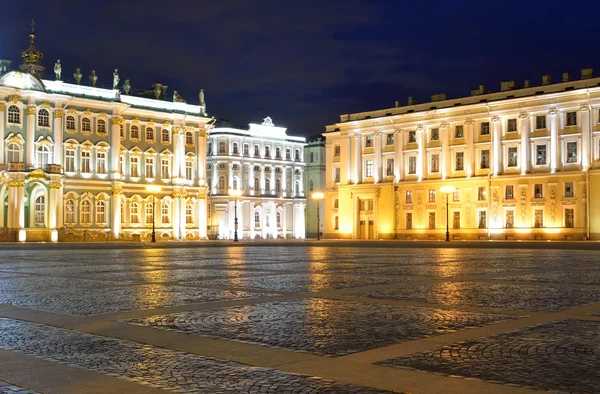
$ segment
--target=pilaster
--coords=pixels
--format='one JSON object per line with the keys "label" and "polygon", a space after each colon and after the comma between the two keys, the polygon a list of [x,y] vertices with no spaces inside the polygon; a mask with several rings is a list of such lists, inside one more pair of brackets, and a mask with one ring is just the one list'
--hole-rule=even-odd
{"label": "pilaster", "polygon": [[591,161],[590,136],[590,113],[588,105],[584,105],[580,108],[582,123],[581,121],[582,133],[582,158],[581,163],[583,171],[587,171],[589,169]]}
{"label": "pilaster", "polygon": [[530,123],[529,118],[529,114],[525,112],[521,112],[519,115],[520,124],[521,142],[521,155],[520,161],[521,171],[521,175],[526,175],[529,171],[529,144],[530,128],[529,130]]}
{"label": "pilaster", "polygon": [[54,112],[53,123],[54,121],[54,151],[53,149],[54,158],[52,162],[54,164],[62,166],[63,164],[63,121],[64,109],[55,109]]}
{"label": "pilaster", "polygon": [[558,170],[559,156],[559,140],[558,135],[559,123],[558,110],[552,107],[548,112],[550,119],[550,131],[551,135],[550,144],[550,172],[555,174]]}
{"label": "pilaster", "polygon": [[31,105],[26,108],[27,113],[26,140],[26,149],[25,158],[26,168],[33,168],[35,165],[35,123],[36,105]]}

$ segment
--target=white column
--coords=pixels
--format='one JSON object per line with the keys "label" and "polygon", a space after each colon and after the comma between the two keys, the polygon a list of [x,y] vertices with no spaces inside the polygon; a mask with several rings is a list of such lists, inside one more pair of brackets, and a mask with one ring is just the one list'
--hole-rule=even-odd
{"label": "white column", "polygon": [[283,206],[282,207],[281,220],[282,234],[285,239],[287,239],[287,223],[288,205],[289,204],[285,203],[281,205]]}
{"label": "white column", "polygon": [[227,182],[228,186],[228,190],[234,189],[233,188],[233,162],[229,161],[228,164],[228,178]]}
{"label": "white column", "polygon": [[257,192],[259,193],[254,195],[261,195],[263,194],[263,190],[265,190],[265,194],[267,192],[265,189],[265,165],[261,163],[260,185],[261,189]]}
{"label": "white column", "polygon": [[62,184],[58,182],[57,195],[57,213],[56,228],[60,228],[64,227],[64,201],[63,194],[64,188]]}
{"label": "white column", "polygon": [[283,165],[281,178],[282,188],[282,197],[284,197],[284,198],[288,196],[287,179],[287,167]]}
{"label": "white column", "polygon": [[354,136],[354,178],[354,184],[362,183],[362,137],[359,133]]}
{"label": "white column", "polygon": [[442,149],[441,153],[440,162],[440,167],[442,179],[446,179],[450,172],[449,169],[449,136],[450,128],[447,123],[443,123],[440,127],[440,136]]}
{"label": "white column", "polygon": [[[268,207],[266,202],[261,202],[262,210],[261,226],[260,230],[261,232],[261,237],[264,239],[267,235],[267,226],[266,224]],[[271,224],[269,221],[269,225]]]}
{"label": "white column", "polygon": [[299,178],[297,181],[299,185],[299,192],[300,196],[304,197],[304,184],[303,180],[304,174],[304,168],[300,167],[302,168],[299,168],[300,174],[297,178]]}
{"label": "white column", "polygon": [[182,157],[185,156],[185,150],[181,151],[181,147],[179,143],[181,126],[172,126],[172,143],[173,149],[172,172],[172,178],[180,178],[182,173],[181,172],[181,165]]}
{"label": "white column", "polygon": [[207,239],[207,201],[206,196],[204,196],[198,200],[196,216],[198,225],[199,234],[199,238],[203,239]]}
{"label": "white column", "polygon": [[111,224],[110,222],[113,237],[118,239],[121,229],[121,193],[122,193],[120,189],[115,189],[113,185],[112,195],[110,200],[111,216]]}
{"label": "white column", "polygon": [[186,163],[185,140],[185,132],[183,128],[180,128],[177,140],[179,147],[180,156],[179,160],[179,177],[185,179],[186,175]]}
{"label": "white column", "polygon": [[474,156],[474,124],[473,120],[466,120],[465,123],[465,134],[467,146],[466,155],[466,171],[467,177],[473,176],[474,172],[475,164],[474,166],[475,161]]}
{"label": "white column", "polygon": [[255,206],[254,202],[250,201],[249,206],[250,204],[249,220],[250,234],[250,238],[253,240],[255,237],[254,227],[255,228],[254,222],[254,210]]}
{"label": "white column", "polygon": [[[347,159],[346,168],[346,183],[350,184],[354,174],[353,170],[352,151],[352,142],[353,138],[352,135],[349,135],[342,141],[345,146],[345,150]],[[340,151],[344,151],[344,147],[340,147]]]}
{"label": "white column", "polygon": [[271,176],[270,187],[270,191],[268,191],[269,194],[273,194],[273,192],[275,189],[275,180],[276,182],[275,171],[277,169],[273,166],[271,166]]}
{"label": "white column", "polygon": [[25,197],[24,192],[24,182],[19,182],[15,188],[15,211],[16,213],[15,228],[23,229],[25,226],[25,222],[24,201]]}
{"label": "white column", "polygon": [[258,191],[254,189],[254,181],[255,177],[254,170],[254,166],[251,162],[251,164],[248,164],[248,187],[249,191],[252,190],[251,196],[252,195],[258,195]]}
{"label": "white column", "polygon": [[64,111],[61,109],[55,109],[53,114],[54,130],[54,148],[53,153],[54,157],[52,163],[58,165],[63,165],[63,119]]}
{"label": "white column", "polygon": [[180,238],[185,239],[187,231],[186,230],[186,207],[187,203],[186,199],[182,197],[179,202],[179,232]]}
{"label": "white column", "polygon": [[36,106],[32,105],[27,107],[27,113],[26,144],[26,151],[25,158],[26,168],[30,168],[35,166],[35,122]]}
{"label": "white column", "polygon": [[373,135],[375,156],[374,159],[374,182],[379,183],[382,178],[382,169],[381,146],[381,133],[378,132]]}
{"label": "white column", "polygon": [[520,122],[521,144],[521,174],[524,175],[529,172],[529,137],[530,131],[529,127],[530,123],[528,118],[529,114],[523,111],[519,116]]}
{"label": "white column", "polygon": [[399,130],[394,132],[395,157],[394,160],[394,168],[395,182],[399,182],[403,180],[404,176],[403,171],[403,133]]}
{"label": "white column", "polygon": [[[119,165],[121,149],[120,129],[120,125],[122,121],[122,117],[116,116],[111,118],[111,127],[110,144],[111,148],[109,153],[110,155],[110,163],[111,179],[115,180],[117,179],[121,179],[124,174],[120,174],[120,170]],[[117,233],[115,236],[119,235]]]}
{"label": "white column", "polygon": [[424,166],[426,162],[425,157],[424,129],[422,125],[419,125],[416,130],[417,136],[418,149],[417,160],[417,171],[418,181],[422,181],[425,174],[424,170]]}
{"label": "white column", "polygon": [[499,175],[502,170],[502,149],[501,151],[502,143],[502,122],[498,116],[492,116],[491,120],[493,124],[493,175]]}
{"label": "white column", "polygon": [[580,107],[581,112],[581,116],[582,122],[581,121],[582,133],[582,158],[581,163],[583,171],[585,171],[589,169],[591,161],[592,161],[590,145],[590,114],[589,107],[584,105]]}
{"label": "white column", "polygon": [[0,165],[5,164],[5,159],[4,155],[5,149],[5,118],[5,110],[6,106],[4,103],[0,103]]}
{"label": "white column", "polygon": [[49,184],[48,209],[48,228],[53,229],[58,228],[57,222],[58,214],[57,204],[59,199],[62,199],[62,196],[59,196],[58,193],[60,190],[60,184],[52,182]]}
{"label": "white column", "polygon": [[[180,217],[179,212],[179,206],[180,198],[179,194],[174,194],[173,197],[171,209],[172,239],[179,239],[179,227],[180,229],[179,221]],[[157,212],[161,213],[161,202],[159,199],[157,202]]]}
{"label": "white column", "polygon": [[206,132],[201,129],[198,131],[197,146],[197,178],[200,182],[197,184],[203,185],[206,181],[206,170],[205,172],[206,164]]}
{"label": "white column", "polygon": [[219,162],[213,162],[212,172],[211,183],[212,183],[209,187],[209,191],[213,194],[214,194],[216,190],[216,186],[218,186],[218,166]]}
{"label": "white column", "polygon": [[559,126],[558,121],[558,112],[555,108],[551,108],[548,113],[550,116],[550,130],[551,134],[550,145],[550,170],[552,174],[558,171],[559,155],[559,145],[558,130]]}

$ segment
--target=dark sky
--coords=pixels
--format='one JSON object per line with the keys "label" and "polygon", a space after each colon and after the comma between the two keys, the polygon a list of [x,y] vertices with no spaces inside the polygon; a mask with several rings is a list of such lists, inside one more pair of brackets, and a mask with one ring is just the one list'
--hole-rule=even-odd
{"label": "dark sky", "polygon": [[408,96],[415,96],[418,102],[428,101],[431,94],[446,92],[452,97],[465,96],[481,82],[489,89],[498,90],[501,80],[530,78],[533,84],[540,84],[542,74],[551,73],[557,82],[562,71],[569,71],[578,79],[580,68],[595,67],[600,73],[600,1],[462,1],[442,0],[420,1],[302,0],[201,0],[193,1],[165,0],[29,1],[5,1],[0,24],[0,56],[20,65],[20,52],[28,46],[29,21],[36,19],[37,47],[44,52],[47,78],[53,76],[52,67],[58,57],[63,64],[63,76],[71,76],[76,67],[81,67],[86,83],[89,70],[96,69],[100,84],[111,85],[113,68],[118,68],[123,82],[128,77],[134,89],[145,89],[157,80],[169,85],[169,95],[175,88],[189,103],[197,103],[199,89],[204,87],[209,115],[243,125],[271,116],[276,125],[288,127],[288,134],[308,136],[323,132],[325,125],[337,122],[340,114],[392,107],[397,99],[404,105]]}

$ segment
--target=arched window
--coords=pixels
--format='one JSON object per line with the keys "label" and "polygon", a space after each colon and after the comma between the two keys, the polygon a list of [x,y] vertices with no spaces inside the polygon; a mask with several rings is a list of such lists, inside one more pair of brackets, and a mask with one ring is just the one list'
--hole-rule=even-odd
{"label": "arched window", "polygon": [[139,212],[139,203],[137,202],[132,202],[130,206],[130,223],[136,224],[140,223]]}
{"label": "arched window", "polygon": [[276,219],[277,227],[280,228],[281,228],[282,224],[281,223],[281,212],[277,212],[276,215]]}
{"label": "arched window", "polygon": [[91,215],[90,217],[91,207],[90,203],[88,200],[84,200],[81,204],[80,215],[80,223],[85,224],[91,223]]}
{"label": "arched window", "polygon": [[83,118],[82,123],[82,131],[91,132],[91,122],[89,118]]}
{"label": "arched window", "polygon": [[102,200],[98,200],[96,204],[96,222],[97,224],[102,223],[102,224],[106,223],[106,201]]}
{"label": "arched window", "polygon": [[254,180],[254,189],[256,192],[260,191],[260,180],[257,176]]}
{"label": "arched window", "polygon": [[276,193],[278,193],[278,195],[281,191],[281,183],[280,179],[276,179],[276,184],[275,182],[276,189]]}
{"label": "arched window", "polygon": [[34,206],[34,227],[45,227],[45,197],[44,195],[40,195],[35,199]]}
{"label": "arched window", "polygon": [[75,118],[72,116],[67,116],[66,121],[66,129],[69,130],[75,130]]}
{"label": "arched window", "polygon": [[96,173],[99,174],[106,174],[107,172],[107,156],[106,152],[98,151],[97,150],[96,157]]}
{"label": "arched window", "polygon": [[45,168],[47,164],[49,164],[50,153],[50,149],[47,145],[43,145],[39,144],[37,150],[37,164],[39,168]]}
{"label": "arched window", "polygon": [[278,147],[276,147],[276,158],[279,159],[281,158],[281,149]]}
{"label": "arched window", "polygon": [[22,162],[22,150],[20,144],[19,144],[15,142],[11,142],[7,144],[7,163],[20,162]]}
{"label": "arched window", "polygon": [[218,153],[222,154],[226,153],[225,144],[225,142],[221,141],[218,146]]}
{"label": "arched window", "polygon": [[260,215],[258,211],[256,211],[254,215],[255,228],[256,227],[260,227]]}
{"label": "arched window", "polygon": [[170,141],[170,134],[168,129],[163,129],[161,133],[161,142],[164,143],[169,143]]}
{"label": "arched window", "polygon": [[139,128],[136,126],[131,126],[130,133],[130,137],[132,140],[135,139],[139,139]]}
{"label": "arched window", "polygon": [[106,134],[106,124],[105,120],[101,119],[99,119],[97,123],[97,133],[100,134]]}
{"label": "arched window", "polygon": [[50,120],[49,111],[46,109],[40,109],[38,113],[38,126],[47,127],[51,126],[50,125]]}
{"label": "arched window", "polygon": [[70,199],[67,199],[65,203],[64,219],[65,223],[73,224],[75,221],[75,204],[74,200]]}
{"label": "arched window", "polygon": [[146,128],[146,141],[154,141],[154,129],[150,127]]}
{"label": "arched window", "polygon": [[147,224],[151,224],[153,220],[153,203],[151,202],[145,204],[145,223]]}
{"label": "arched window", "polygon": [[193,211],[193,207],[192,203],[188,203],[186,206],[186,224],[194,224]]}
{"label": "arched window", "polygon": [[19,124],[20,122],[20,110],[17,106],[13,105],[11,105],[8,109],[8,123]]}
{"label": "arched window", "polygon": [[185,135],[185,143],[188,145],[193,145],[193,136],[192,132],[188,131]]}
{"label": "arched window", "polygon": [[270,194],[271,189],[270,186],[270,180],[271,179],[267,178],[265,180],[265,192],[266,194]]}
{"label": "arched window", "polygon": [[237,155],[238,153],[239,155],[238,145],[237,141],[236,143],[235,141],[232,146],[233,152],[233,154]]}
{"label": "arched window", "polygon": [[266,158],[270,158],[270,148],[269,146],[265,146],[265,156]]}
{"label": "arched window", "polygon": [[260,157],[260,149],[258,145],[255,145],[254,148],[254,156],[258,157],[259,155]]}
{"label": "arched window", "polygon": [[166,202],[162,202],[161,207],[161,222],[164,224],[169,224],[170,222],[170,207],[168,203]]}

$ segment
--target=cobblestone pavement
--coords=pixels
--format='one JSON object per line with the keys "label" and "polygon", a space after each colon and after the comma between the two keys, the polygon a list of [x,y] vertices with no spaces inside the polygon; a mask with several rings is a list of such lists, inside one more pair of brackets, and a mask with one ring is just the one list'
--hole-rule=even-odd
{"label": "cobblestone pavement", "polygon": [[543,286],[520,284],[499,284],[476,282],[444,282],[427,285],[423,285],[405,288],[393,288],[360,293],[356,295],[364,295],[368,297],[382,299],[415,301],[433,304],[450,305],[464,305],[533,311],[553,312],[589,303],[600,302],[600,291],[596,289]]}
{"label": "cobblestone pavement", "polygon": [[312,298],[303,300],[279,301],[202,311],[186,312],[124,321],[127,323],[179,331],[193,334],[251,342],[289,349],[338,356],[448,332],[464,328],[484,325],[511,318],[507,316],[444,310],[367,304],[345,301]]}
{"label": "cobblestone pavement", "polygon": [[584,270],[583,271],[559,272],[552,272],[531,274],[497,278],[501,280],[512,281],[540,282],[549,283],[578,284],[600,285],[600,271]]}
{"label": "cobblestone pavement", "polygon": [[576,320],[571,319],[537,326],[515,332],[506,333],[491,337],[444,346],[431,352],[406,356],[380,362],[381,365],[408,367],[417,369],[535,387],[544,390],[585,393],[600,393],[600,322]]}
{"label": "cobblestone pavement", "polygon": [[113,285],[124,285],[128,283],[120,282],[112,282],[84,279],[73,279],[35,276],[23,276],[4,279],[0,279],[0,297],[4,294],[26,293],[37,292],[60,291],[67,291],[71,292]]}
{"label": "cobblestone pavement", "polygon": [[133,342],[91,335],[58,328],[0,318],[0,348],[20,351],[27,354],[81,367],[97,372],[115,375],[151,385],[169,391],[207,393],[211,394],[224,392],[249,393],[373,393],[386,393],[384,391],[353,385],[343,384],[311,377],[281,372],[273,369],[247,366],[237,363],[144,345]]}
{"label": "cobblestone pavement", "polygon": [[150,309],[171,306],[218,301],[269,296],[265,294],[211,289],[204,289],[172,286],[152,285],[136,285],[128,287],[105,288],[101,290],[83,292],[59,292],[28,295],[29,294],[0,295],[0,304],[7,304],[40,310],[82,316],[118,312],[141,309]]}
{"label": "cobblestone pavement", "polygon": [[22,387],[16,386],[10,383],[3,381],[0,380],[0,394],[39,394],[35,391],[33,391]]}
{"label": "cobblestone pavement", "polygon": [[166,269],[146,271],[126,272],[111,272],[92,274],[105,280],[131,280],[144,283],[151,282],[165,282],[188,281],[234,278],[258,275],[264,275],[265,273],[258,271],[203,269],[200,268],[196,269]]}

